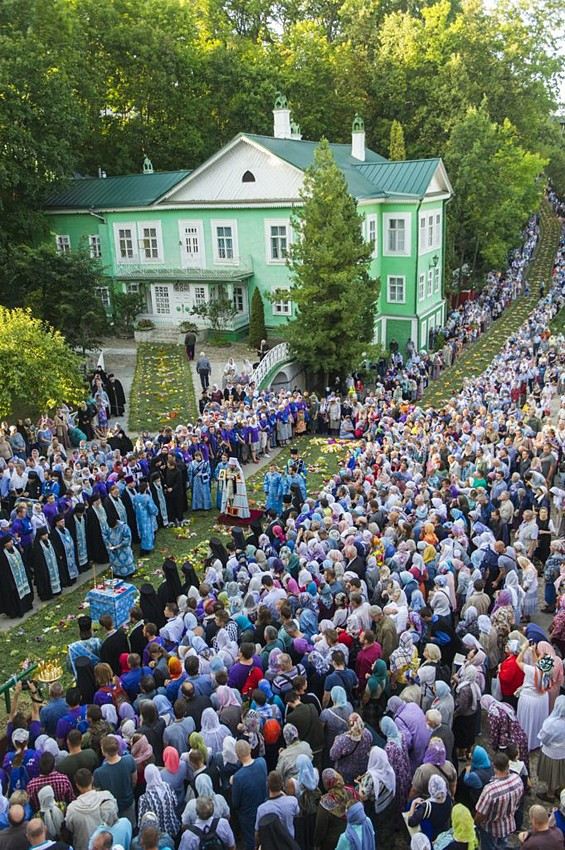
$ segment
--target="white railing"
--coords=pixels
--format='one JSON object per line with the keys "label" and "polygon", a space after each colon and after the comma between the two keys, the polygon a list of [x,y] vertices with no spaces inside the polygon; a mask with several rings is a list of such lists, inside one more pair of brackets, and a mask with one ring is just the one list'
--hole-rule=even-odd
{"label": "white railing", "polygon": [[290,355],[290,349],[288,343],[284,342],[277,345],[270,349],[262,360],[252,374],[251,379],[258,387],[274,366],[289,359]]}

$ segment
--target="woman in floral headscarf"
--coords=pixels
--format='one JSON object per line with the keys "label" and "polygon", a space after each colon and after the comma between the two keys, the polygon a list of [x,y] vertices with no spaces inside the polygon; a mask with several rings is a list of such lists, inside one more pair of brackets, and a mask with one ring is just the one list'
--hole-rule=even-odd
{"label": "woman in floral headscarf", "polygon": [[529,750],[537,749],[540,745],[538,734],[549,713],[549,693],[553,684],[552,677],[555,662],[551,655],[538,656],[534,648],[530,648],[534,664],[525,664],[524,656],[529,647],[525,643],[516,659],[516,665],[524,671],[524,681],[520,691],[517,710],[517,718],[527,737]]}
{"label": "woman in floral headscarf", "polygon": [[490,741],[493,751],[506,749],[509,743],[514,743],[518,748],[520,758],[528,767],[529,756],[528,743],[525,733],[518,721],[515,710],[509,704],[498,701],[492,695],[484,695],[481,699],[481,706],[487,713],[487,720],[489,727],[489,733]]}
{"label": "woman in floral headscarf", "polygon": [[380,722],[380,729],[386,739],[385,752],[396,777],[396,798],[400,811],[404,811],[410,790],[412,771],[408,751],[404,735],[398,728],[393,719],[385,715]]}
{"label": "woman in floral headscarf", "polygon": [[491,622],[497,634],[499,650],[503,654],[509,634],[514,624],[514,610],[512,604],[512,597],[509,590],[502,590],[499,593],[495,604],[491,613]]}
{"label": "woman in floral headscarf", "polygon": [[360,800],[359,794],[353,787],[345,785],[343,777],[334,768],[327,768],[322,773],[322,783],[326,793],[321,798],[316,817],[316,822],[313,840],[313,846],[322,850],[334,850],[341,834],[345,831],[347,826],[346,811],[351,804]]}
{"label": "woman in floral headscarf", "polygon": [[373,741],[371,733],[365,728],[365,724],[359,714],[353,713],[349,718],[347,731],[336,738],[329,754],[331,761],[335,763],[335,767],[342,775],[348,784],[353,783],[356,777],[365,772],[369,754]]}

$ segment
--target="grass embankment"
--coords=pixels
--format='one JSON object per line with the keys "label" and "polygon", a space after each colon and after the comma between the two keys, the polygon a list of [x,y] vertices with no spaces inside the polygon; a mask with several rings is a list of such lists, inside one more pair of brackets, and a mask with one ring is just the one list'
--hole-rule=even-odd
{"label": "grass embankment", "polygon": [[506,341],[522,324],[534,308],[539,298],[539,286],[543,280],[547,293],[551,280],[553,265],[560,238],[560,224],[549,204],[544,203],[541,209],[541,231],[539,240],[525,276],[530,285],[530,296],[518,298],[489,329],[458,358],[454,365],[442,373],[436,381],[431,382],[423,396],[423,404],[438,407],[444,404],[461,389],[465,378],[475,378],[485,370],[504,345]]}
{"label": "grass embankment", "polygon": [[133,435],[145,430],[156,432],[165,425],[170,425],[174,428],[179,422],[196,421],[197,411],[191,373],[184,348],[178,345],[157,343],[142,343],[138,345],[136,368],[131,390],[129,408],[129,430]]}
{"label": "grass embankment", "polygon": [[[77,639],[76,618],[85,611],[83,607],[84,598],[93,583],[89,583],[47,604],[43,608],[9,631],[0,634],[0,682],[5,681],[20,668],[24,659],[35,660],[58,660],[64,665],[67,643]],[[157,533],[155,549],[151,555],[138,562],[138,570],[131,580],[137,587],[147,580],[157,587],[162,580],[160,569],[165,557],[173,555],[179,565],[189,559],[199,571],[208,550],[207,542],[212,535],[228,538],[228,527],[217,524],[218,512],[214,509],[208,512],[188,513],[189,525],[181,529],[162,529]],[[329,475],[338,469],[338,460],[346,455],[347,447],[329,447],[326,438],[312,439],[303,436],[293,443],[299,450],[309,469],[307,486],[309,495],[315,494]],[[252,475],[253,466],[246,466],[248,494],[251,505],[264,505],[263,482],[265,469]],[[290,456],[288,447],[275,458],[277,468],[282,469]],[[63,684],[69,684],[71,676],[65,673]],[[4,713],[3,701],[0,705],[0,714]],[[104,574],[98,570],[98,581]]]}

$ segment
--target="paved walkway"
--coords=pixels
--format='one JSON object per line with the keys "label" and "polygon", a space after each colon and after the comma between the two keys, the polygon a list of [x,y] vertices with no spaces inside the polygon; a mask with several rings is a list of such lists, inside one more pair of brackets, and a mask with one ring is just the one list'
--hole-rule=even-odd
{"label": "paved walkway", "polygon": [[201,381],[196,369],[196,362],[200,353],[203,352],[210,362],[212,369],[210,377],[210,387],[215,383],[222,389],[222,380],[225,366],[230,356],[234,359],[237,369],[241,371],[244,358],[248,358],[252,364],[257,361],[256,351],[249,348],[246,342],[234,342],[230,346],[224,347],[208,346],[204,343],[198,343],[195,352],[195,360],[190,363],[193,379],[196,401],[200,397],[202,390]]}

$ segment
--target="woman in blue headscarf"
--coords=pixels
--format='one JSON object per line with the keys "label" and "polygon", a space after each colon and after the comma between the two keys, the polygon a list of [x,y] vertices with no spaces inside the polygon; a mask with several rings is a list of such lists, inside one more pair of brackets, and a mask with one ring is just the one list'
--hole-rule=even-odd
{"label": "woman in blue headscarf", "polygon": [[309,608],[303,608],[299,617],[299,630],[310,643],[313,637],[318,633],[318,617],[316,613]]}
{"label": "woman in blue headscarf", "polygon": [[320,717],[320,721],[323,725],[325,738],[323,754],[323,767],[331,766],[331,761],[329,757],[329,752],[337,736],[346,732],[348,728],[348,718],[353,711],[353,707],[347,700],[347,695],[345,689],[341,686],[335,686],[331,689],[330,694],[332,705],[321,712]]}
{"label": "woman in blue headscarf", "polygon": [[375,850],[375,835],[372,823],[366,815],[362,803],[355,803],[348,808],[346,814],[347,824],[346,831],[341,835],[337,845],[336,850]]}

